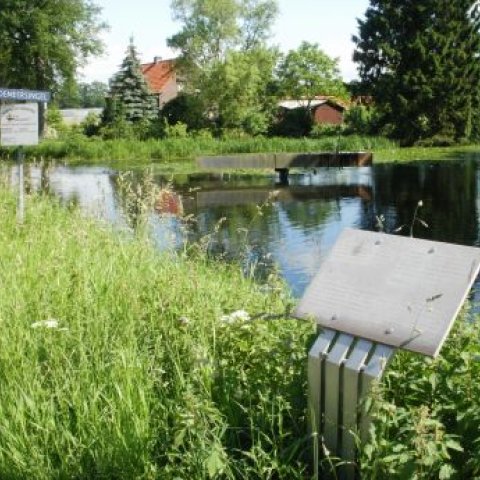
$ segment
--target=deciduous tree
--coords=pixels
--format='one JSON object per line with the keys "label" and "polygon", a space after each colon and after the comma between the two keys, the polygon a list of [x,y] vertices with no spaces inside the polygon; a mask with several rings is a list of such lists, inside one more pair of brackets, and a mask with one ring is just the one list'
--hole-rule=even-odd
{"label": "deciduous tree", "polygon": [[280,92],[285,96],[295,99],[305,99],[308,107],[311,100],[320,95],[327,96],[334,96],[342,98],[347,98],[348,94],[341,77],[338,65],[338,59],[329,57],[316,43],[310,43],[305,41],[301,43],[298,49],[289,51],[280,64],[277,72],[279,81]]}
{"label": "deciduous tree", "polygon": [[186,94],[195,95],[203,107],[204,115],[215,122],[221,128],[244,128],[253,133],[265,132],[269,113],[268,85],[272,78],[276,55],[276,50],[267,47],[266,42],[270,34],[270,28],[278,10],[276,0],[172,0],[173,17],[182,23],[182,29],[168,40],[169,46],[179,51],[180,55],[177,66],[184,80]]}
{"label": "deciduous tree", "polygon": [[283,135],[304,136],[310,133],[313,123],[313,111],[310,104],[317,96],[328,96],[347,99],[348,93],[342,81],[338,66],[338,59],[329,57],[317,44],[303,41],[297,50],[290,50],[285,57],[281,60],[277,70],[278,93],[281,97],[302,100],[301,108],[286,112],[279,124],[275,126],[276,133]]}
{"label": "deciduous tree", "polygon": [[55,100],[60,108],[103,108],[105,105],[105,98],[109,88],[106,83],[98,81],[94,81],[90,83],[82,82],[78,83],[76,81],[67,83],[63,86],[61,91],[55,96]]}
{"label": "deciduous tree", "polygon": [[0,86],[15,88],[27,88],[57,91],[64,82],[74,78],[77,69],[89,56],[101,53],[102,45],[98,35],[105,26],[99,19],[100,9],[90,0],[1,0],[0,11]]}

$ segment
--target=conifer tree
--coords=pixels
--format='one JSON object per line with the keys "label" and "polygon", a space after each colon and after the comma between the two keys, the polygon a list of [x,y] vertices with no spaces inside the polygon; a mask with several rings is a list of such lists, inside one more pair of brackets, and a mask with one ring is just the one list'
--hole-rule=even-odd
{"label": "conifer tree", "polygon": [[456,140],[478,136],[479,124],[480,92],[480,36],[479,31],[480,13],[476,0],[371,0],[364,19],[359,21],[359,35],[352,38],[356,45],[354,59],[359,65],[359,73],[364,86],[373,96],[382,115],[384,124],[390,126],[392,135],[408,143],[432,137]]}
{"label": "conifer tree", "polygon": [[140,63],[136,49],[133,43],[133,39],[130,39],[130,43],[127,49],[126,54],[119,71],[114,76],[110,82],[110,86],[106,110],[104,117],[107,121],[109,116],[113,118],[121,116],[129,123],[135,123],[155,118],[158,114],[155,99],[150,90],[142,73]]}

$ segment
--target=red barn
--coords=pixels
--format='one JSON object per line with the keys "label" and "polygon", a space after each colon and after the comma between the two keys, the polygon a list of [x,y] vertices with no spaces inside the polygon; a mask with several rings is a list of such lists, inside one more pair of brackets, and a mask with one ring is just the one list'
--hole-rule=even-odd
{"label": "red barn", "polygon": [[324,124],[332,124],[337,125],[343,123],[343,118],[346,107],[342,102],[332,98],[324,97],[318,97],[311,100],[284,100],[279,103],[280,108],[287,110],[294,110],[302,108],[309,108],[312,112],[313,118],[315,123]]}

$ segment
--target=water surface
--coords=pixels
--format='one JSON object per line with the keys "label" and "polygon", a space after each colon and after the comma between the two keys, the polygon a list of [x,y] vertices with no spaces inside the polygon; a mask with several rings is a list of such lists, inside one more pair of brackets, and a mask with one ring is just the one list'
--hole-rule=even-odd
{"label": "water surface", "polygon": [[[378,165],[364,168],[320,169],[291,175],[289,185],[278,185],[276,176],[254,178],[208,174],[178,175],[170,178],[144,170],[136,170],[125,178],[125,172],[101,167],[71,167],[47,165],[26,165],[25,174],[28,189],[39,190],[59,196],[63,201],[78,204],[84,211],[125,228],[135,228],[143,206],[133,200],[132,191],[147,196],[153,184],[174,192],[163,200],[160,212],[152,209],[145,214],[159,248],[180,248],[187,242],[200,240],[211,253],[230,259],[239,259],[247,272],[255,269],[261,279],[275,268],[285,280],[297,298],[302,294],[342,230],[346,227],[409,235],[412,228],[414,237],[479,246],[480,178],[479,157],[472,156],[468,160]],[[428,227],[419,222],[411,223],[419,201],[424,205],[418,209],[418,216]],[[12,166],[9,172],[12,183],[16,183],[16,167]]]}

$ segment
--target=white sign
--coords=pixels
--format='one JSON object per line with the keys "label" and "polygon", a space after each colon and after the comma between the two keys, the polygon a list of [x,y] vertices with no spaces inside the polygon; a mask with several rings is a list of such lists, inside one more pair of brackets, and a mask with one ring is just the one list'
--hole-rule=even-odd
{"label": "white sign", "polygon": [[38,145],[38,103],[24,103],[22,104],[8,104],[0,106],[0,144],[3,146],[15,146]]}

